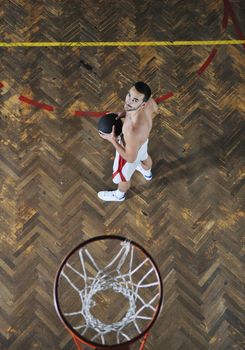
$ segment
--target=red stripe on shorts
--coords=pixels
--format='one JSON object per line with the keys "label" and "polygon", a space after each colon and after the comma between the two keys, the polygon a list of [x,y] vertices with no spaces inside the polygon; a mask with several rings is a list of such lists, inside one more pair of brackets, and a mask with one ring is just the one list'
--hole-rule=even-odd
{"label": "red stripe on shorts", "polygon": [[119,155],[118,165],[118,169],[113,173],[112,178],[114,178],[119,174],[121,178],[122,182],[126,182],[127,181],[122,173],[123,166],[126,164],[126,160],[121,157],[121,155]]}

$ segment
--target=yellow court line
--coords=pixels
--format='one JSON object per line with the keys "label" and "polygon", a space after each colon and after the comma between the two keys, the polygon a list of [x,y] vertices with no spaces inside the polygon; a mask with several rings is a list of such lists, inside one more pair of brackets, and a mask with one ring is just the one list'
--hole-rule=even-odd
{"label": "yellow court line", "polygon": [[137,42],[0,42],[0,47],[105,47],[134,46],[187,46],[198,45],[202,46],[213,45],[236,45],[245,44],[245,40],[210,40],[206,41],[159,41]]}

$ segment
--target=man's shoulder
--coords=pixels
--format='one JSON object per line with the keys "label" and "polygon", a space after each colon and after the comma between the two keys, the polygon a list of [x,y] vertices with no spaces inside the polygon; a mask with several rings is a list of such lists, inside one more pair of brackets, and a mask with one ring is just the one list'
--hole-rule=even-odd
{"label": "man's shoulder", "polygon": [[158,106],[154,99],[151,97],[147,104],[147,112],[153,114],[158,112]]}

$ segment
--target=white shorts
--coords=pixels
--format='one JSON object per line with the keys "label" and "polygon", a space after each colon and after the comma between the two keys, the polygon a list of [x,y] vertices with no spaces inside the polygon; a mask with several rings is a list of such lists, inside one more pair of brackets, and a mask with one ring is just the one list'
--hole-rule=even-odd
{"label": "white shorts", "polygon": [[127,162],[121,157],[117,151],[116,152],[113,167],[113,181],[116,185],[117,184],[121,182],[129,181],[135,171],[137,166],[139,165],[141,161],[145,161],[148,157],[148,151],[147,153],[148,145],[148,138],[145,143],[141,146],[138,152],[136,160],[132,163]]}

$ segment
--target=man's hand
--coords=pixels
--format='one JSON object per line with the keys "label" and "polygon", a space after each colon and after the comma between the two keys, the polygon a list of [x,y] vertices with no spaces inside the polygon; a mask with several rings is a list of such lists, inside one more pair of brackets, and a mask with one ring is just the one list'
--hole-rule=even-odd
{"label": "man's hand", "polygon": [[99,130],[99,134],[103,139],[107,140],[112,143],[116,141],[115,129],[115,125],[113,125],[112,130],[113,131],[109,134],[106,134],[100,131]]}

